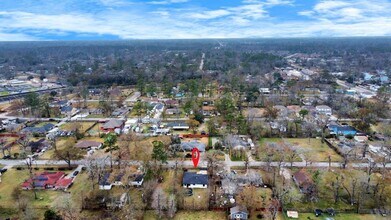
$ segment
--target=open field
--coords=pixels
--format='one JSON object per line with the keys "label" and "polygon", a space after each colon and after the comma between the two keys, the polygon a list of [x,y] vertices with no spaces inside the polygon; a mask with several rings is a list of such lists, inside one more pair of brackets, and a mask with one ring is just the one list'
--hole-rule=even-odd
{"label": "open field", "polygon": [[[57,139],[56,146],[58,150],[60,150],[64,149],[66,145],[64,144],[68,141],[73,141],[74,143],[75,139],[72,137],[65,137]],[[40,156],[40,159],[52,159],[55,150],[53,148],[44,152],[42,156]]]}
{"label": "open field", "polygon": [[194,212],[186,211],[180,211],[175,215],[174,219],[179,220],[207,220],[205,219],[212,220],[216,220],[225,219],[226,217],[226,216],[225,212],[215,211],[192,211]]}
{"label": "open field", "polygon": [[[384,220],[388,218],[386,218],[378,215],[364,214],[337,214],[336,216],[332,217],[328,216],[327,214],[323,214],[323,216],[317,217],[316,217],[314,213],[299,213],[299,219],[311,219],[324,220],[328,220],[331,218],[338,220]],[[285,219],[290,219],[286,217],[285,217]]]}
{"label": "open field", "polygon": [[106,117],[102,114],[91,114],[86,117],[84,118],[104,118]]}
{"label": "open field", "polygon": [[[94,122],[76,122],[77,124],[74,123],[66,123],[60,126],[60,129],[63,129],[63,130],[71,130],[74,129],[75,127],[80,126],[79,130],[80,129],[80,132],[83,133],[94,124]],[[78,126],[77,124],[79,124]]]}
{"label": "open field", "polygon": [[[335,151],[328,147],[325,143],[321,143],[321,139],[310,138],[312,139],[302,138],[283,138],[285,139],[277,138],[264,138],[259,141],[260,160],[264,160],[266,155],[261,152],[266,152],[267,145],[268,143],[285,144],[291,147],[297,151],[297,153],[308,160],[307,157],[311,161],[315,161],[324,162],[328,161],[328,156],[330,156],[332,162],[338,162],[342,161],[342,157],[335,152]],[[299,157],[294,161],[302,161]]]}

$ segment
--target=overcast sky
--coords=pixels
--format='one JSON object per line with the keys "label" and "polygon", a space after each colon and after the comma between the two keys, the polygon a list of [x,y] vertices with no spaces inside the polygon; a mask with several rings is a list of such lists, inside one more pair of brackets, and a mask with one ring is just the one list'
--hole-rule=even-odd
{"label": "overcast sky", "polygon": [[0,0],[0,41],[39,40],[70,40],[165,39],[210,38],[234,38],[307,37],[373,36],[391,36],[391,2],[384,0],[329,1],[295,0],[143,0]]}

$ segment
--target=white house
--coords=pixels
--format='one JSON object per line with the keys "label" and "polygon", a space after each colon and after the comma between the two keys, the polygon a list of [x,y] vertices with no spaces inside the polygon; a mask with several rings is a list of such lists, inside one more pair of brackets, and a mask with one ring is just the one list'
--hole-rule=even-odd
{"label": "white house", "polygon": [[129,179],[129,184],[132,186],[137,187],[141,187],[143,183],[144,179],[144,174],[135,174],[131,176],[129,176],[130,181]]}
{"label": "white house", "polygon": [[259,91],[261,94],[270,94],[270,89],[268,88],[260,88]]}
{"label": "white house", "polygon": [[113,185],[113,184],[109,182],[110,173],[105,173],[103,177],[100,179],[99,184],[99,189],[102,190],[111,190],[111,189]]}
{"label": "white house", "polygon": [[316,112],[319,114],[331,115],[332,114],[332,110],[329,106],[325,105],[319,105],[317,106],[316,107]]}

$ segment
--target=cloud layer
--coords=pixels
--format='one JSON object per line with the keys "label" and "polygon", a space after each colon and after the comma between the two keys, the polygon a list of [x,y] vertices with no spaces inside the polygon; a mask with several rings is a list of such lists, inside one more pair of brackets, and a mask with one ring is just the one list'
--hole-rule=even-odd
{"label": "cloud layer", "polygon": [[150,0],[146,1],[136,0],[64,0],[60,2],[56,0],[38,0],[34,1],[24,0],[4,0],[0,9],[0,41],[46,40],[109,39],[165,39],[188,38],[237,38],[260,37],[314,37],[353,36],[391,36],[391,3],[384,0],[338,0],[332,1],[286,0],[242,0],[236,1],[214,0]]}

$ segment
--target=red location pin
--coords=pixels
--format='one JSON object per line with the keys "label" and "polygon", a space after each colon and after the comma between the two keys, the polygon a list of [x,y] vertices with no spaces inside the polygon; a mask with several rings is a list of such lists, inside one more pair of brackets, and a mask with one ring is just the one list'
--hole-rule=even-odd
{"label": "red location pin", "polygon": [[196,168],[198,164],[200,157],[200,153],[198,149],[199,148],[193,148],[192,151],[192,159],[194,167]]}

